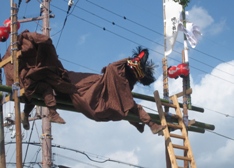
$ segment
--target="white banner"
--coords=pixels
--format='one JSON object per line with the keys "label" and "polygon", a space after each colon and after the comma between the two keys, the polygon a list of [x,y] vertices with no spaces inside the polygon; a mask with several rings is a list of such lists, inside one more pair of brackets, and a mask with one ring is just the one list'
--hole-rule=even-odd
{"label": "white banner", "polygon": [[178,31],[178,25],[180,21],[180,17],[182,12],[182,5],[180,5],[177,1],[177,3],[172,0],[164,0],[163,7],[164,5],[164,31],[165,49],[165,56],[167,56],[171,53],[175,42],[177,37]]}
{"label": "white banner", "polygon": [[190,22],[186,22],[186,28],[184,27],[182,22],[180,22],[179,26],[179,30],[184,32],[184,33],[186,36],[187,40],[193,49],[194,48],[195,48],[197,44],[199,37],[202,35],[200,31],[199,27]]}

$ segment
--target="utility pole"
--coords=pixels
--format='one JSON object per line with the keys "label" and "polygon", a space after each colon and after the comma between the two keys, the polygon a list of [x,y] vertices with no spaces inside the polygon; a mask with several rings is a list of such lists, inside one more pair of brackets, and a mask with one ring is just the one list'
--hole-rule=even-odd
{"label": "utility pole", "polygon": [[[2,168],[6,168],[5,150],[5,145],[4,136],[5,138],[4,133],[4,129],[3,124],[4,126],[3,119],[3,111],[2,96],[3,96],[1,91],[0,95],[1,93],[0,97],[1,95],[0,101],[1,105],[0,103],[0,167]],[[0,83],[2,86],[2,69],[0,69]],[[2,58],[1,57],[0,55],[0,62]]]}
{"label": "utility pole", "polygon": [[14,2],[14,0],[11,0],[11,54],[13,58],[14,76],[14,83],[12,86],[13,97],[14,99],[15,117],[16,137],[16,167],[18,168],[22,168],[22,143],[21,128],[20,109],[19,93],[20,89],[19,82],[19,65],[17,55],[17,35],[18,37],[17,28],[17,15],[18,11],[17,6]]}
{"label": "utility pole", "polygon": [[[41,107],[42,111],[42,137],[41,135],[42,141],[42,168],[49,168],[53,165],[52,160],[52,152],[51,143],[52,139],[51,130],[51,123],[47,117],[45,116],[47,116],[49,112],[48,108],[44,107]],[[50,1],[52,0],[43,0],[42,5],[43,26],[43,30],[42,30],[44,35],[50,36],[50,27],[49,23],[50,13]]]}

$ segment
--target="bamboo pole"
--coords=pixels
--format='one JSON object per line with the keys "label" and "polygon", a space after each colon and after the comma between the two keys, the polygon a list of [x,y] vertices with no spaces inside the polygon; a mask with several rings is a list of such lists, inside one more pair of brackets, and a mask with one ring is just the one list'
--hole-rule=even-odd
{"label": "bamboo pole", "polygon": [[[153,102],[155,102],[154,98],[151,96],[141,94],[132,92],[133,97],[136,98],[137,98]],[[191,109],[190,110],[198,112],[202,112],[203,114],[204,110],[204,109],[200,107],[195,106],[191,106]],[[162,102],[166,103],[170,103],[169,100],[161,99]],[[179,103],[180,107],[182,108],[183,107],[183,103]]]}
{"label": "bamboo pole", "polygon": [[[74,112],[78,112],[77,109],[75,109],[70,99],[67,99],[65,100],[60,97],[57,96],[56,99],[58,109],[71,111]],[[191,125],[206,129],[213,130],[215,129],[215,126],[210,124],[204,123],[203,122],[195,121],[195,123]],[[44,106],[45,106],[44,102],[41,96],[39,95],[35,94],[31,96],[33,97],[32,101],[35,105]],[[132,93],[138,98],[144,100],[151,101],[151,96],[144,95],[136,93]],[[6,92],[11,93],[11,87],[8,86],[0,85],[0,91],[2,91]],[[153,114],[149,113],[152,118],[160,119],[159,118],[157,114]],[[172,121],[175,122],[177,121],[177,119],[172,117]],[[160,100],[163,102],[168,103],[168,101],[163,99]],[[24,103],[23,101],[20,102]],[[137,121],[139,121],[138,119]]]}
{"label": "bamboo pole", "polygon": [[[155,101],[152,96],[150,96],[138,93],[132,92],[133,97],[138,99],[147,100],[145,101],[155,102]],[[12,92],[12,88],[9,86],[4,85],[0,85],[0,91],[11,93]],[[204,109],[200,107],[194,106],[192,106],[191,110],[198,112],[202,112],[203,114],[204,110]],[[65,101],[61,99],[57,100],[61,102],[59,103],[68,104],[72,104],[71,102]],[[169,100],[161,99],[160,100],[164,103],[170,103]],[[38,98],[40,97],[37,95],[33,95],[33,97]],[[182,109],[183,105],[182,102],[181,104],[180,102],[179,104]]]}
{"label": "bamboo pole", "polygon": [[[194,121],[196,122],[189,126],[188,127],[188,131],[190,131],[200,133],[205,133],[205,129],[214,130],[215,126],[210,124]],[[63,110],[80,113],[82,113],[82,111],[77,111],[79,110],[75,109],[73,105],[69,105],[58,103],[57,104],[57,108]],[[138,116],[137,116],[133,114],[129,113],[123,120],[137,122],[141,122],[141,121]],[[157,123],[160,124],[160,119],[158,114],[148,113],[152,119],[152,121]],[[45,104],[43,100],[33,98],[32,101],[35,105],[41,106],[45,106]],[[168,120],[168,123],[177,124],[178,124],[178,120],[175,118],[170,118],[172,119]],[[35,118],[30,120],[31,121],[36,120],[41,118]],[[11,123],[14,124],[14,122]],[[8,123],[7,125],[9,126]]]}
{"label": "bamboo pole", "polygon": [[[167,44],[166,43],[166,39],[164,38],[164,58],[162,59],[163,71],[163,98],[167,100],[169,100],[169,91],[168,78],[167,71],[168,67],[166,54],[165,53]],[[167,143],[165,140],[165,150],[166,164],[166,168],[171,168],[171,163],[169,155],[167,148]],[[163,0],[162,5],[163,3],[163,15],[164,31],[164,37],[166,36],[166,23],[167,25],[166,20],[166,15],[164,0]],[[164,107],[165,112],[168,113],[169,111],[169,107]],[[153,98],[154,100],[156,99],[154,98]]]}

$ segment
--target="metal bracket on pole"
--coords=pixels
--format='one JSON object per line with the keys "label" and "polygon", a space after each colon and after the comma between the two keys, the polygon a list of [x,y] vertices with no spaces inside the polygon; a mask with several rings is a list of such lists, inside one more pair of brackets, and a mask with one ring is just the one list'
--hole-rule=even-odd
{"label": "metal bracket on pole", "polygon": [[189,124],[188,115],[184,115],[183,117],[183,121],[186,127],[187,128]]}
{"label": "metal bracket on pole", "polygon": [[17,96],[20,97],[20,88],[19,83],[16,83],[12,84],[12,91],[14,94],[14,91],[17,91]]}
{"label": "metal bracket on pole", "polygon": [[51,135],[47,133],[41,135],[41,139],[51,139],[52,140],[53,139],[52,135]]}

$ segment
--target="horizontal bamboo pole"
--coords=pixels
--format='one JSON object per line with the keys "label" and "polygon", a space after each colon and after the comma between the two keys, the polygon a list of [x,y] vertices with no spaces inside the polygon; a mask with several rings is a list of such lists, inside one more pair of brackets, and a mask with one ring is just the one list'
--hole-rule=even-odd
{"label": "horizontal bamboo pole", "polygon": [[[57,108],[62,110],[66,110],[76,112],[78,112],[74,107],[71,101],[72,100],[66,100],[59,98],[61,97],[56,97],[57,104]],[[209,124],[196,121],[195,122],[195,123],[188,128],[190,132],[191,131],[203,133],[203,130],[199,130],[202,129],[207,129],[214,130],[214,125]],[[39,95],[34,94],[32,97],[33,97],[32,101],[35,105],[44,106],[45,106],[44,102]],[[140,122],[140,118],[134,115],[130,114],[124,119],[126,120]],[[159,124],[160,124],[160,122],[159,115],[157,114],[148,113],[151,117],[153,121]],[[0,85],[0,91],[11,93],[12,92],[11,87],[3,85]],[[178,123],[176,118],[171,117],[171,121],[167,121],[170,122]],[[143,95],[143,96],[147,98],[143,100],[146,100],[151,96]],[[138,99],[140,94],[134,93],[133,93],[138,95],[137,97]],[[164,103],[168,103],[166,99]],[[164,99],[161,100],[164,101]]]}
{"label": "horizontal bamboo pole", "polygon": [[[136,98],[149,101],[154,102],[155,102],[154,97],[150,96],[137,93],[133,92],[132,93],[133,97]],[[11,93],[12,91],[11,87],[10,86],[0,85],[0,91]],[[204,112],[204,109],[199,107],[194,106],[193,105],[191,110],[199,112]],[[171,103],[168,100],[162,99],[160,100],[165,103]],[[68,104],[72,104],[67,102],[68,101],[58,100],[62,102],[60,103],[66,104],[64,103]],[[183,105],[182,102],[181,104],[180,102],[179,104],[182,109]]]}
{"label": "horizontal bamboo pole", "polygon": [[[75,112],[81,113],[82,112],[78,112],[73,106],[61,104],[57,102],[57,107],[58,109],[70,111]],[[122,120],[124,120],[136,122],[141,122],[138,116],[132,114],[128,114],[128,116],[127,117]],[[195,126],[189,126],[188,129],[190,131],[199,133],[203,133],[206,131],[204,130],[206,129]],[[148,114],[152,117],[152,121],[158,123],[156,124],[160,124],[160,120],[158,115],[156,114],[150,114],[150,113]],[[39,100],[33,98],[32,101],[35,104],[41,106],[45,106],[45,103],[43,101]]]}
{"label": "horizontal bamboo pole", "polygon": [[[150,96],[137,93],[133,92],[132,93],[133,97],[136,98],[145,100],[153,102],[155,102],[155,100],[153,96]],[[191,110],[198,112],[202,112],[203,114],[204,110],[204,109],[200,107],[192,106],[190,110]],[[170,103],[169,100],[163,99],[161,99],[161,102],[168,103]],[[180,102],[179,105],[182,109],[183,105],[182,102],[181,104]]]}
{"label": "horizontal bamboo pole", "polygon": [[[205,133],[205,128],[201,128],[196,126],[190,125],[192,126],[188,126],[188,131],[190,131],[200,133]],[[141,122],[139,118],[139,117],[136,116],[132,114],[128,114],[128,116],[123,120],[126,120],[136,122]],[[160,120],[158,115],[148,113],[151,115],[149,116],[156,116],[153,118],[151,118],[153,122],[158,123],[156,124],[161,124]],[[172,124],[177,124],[175,123],[174,123]]]}
{"label": "horizontal bamboo pole", "polygon": [[[204,133],[205,131],[205,129],[209,129],[215,126],[211,125],[210,127],[208,127],[210,124],[203,123],[199,122],[197,122],[201,124],[196,124],[196,120],[195,123],[188,127],[188,130],[191,131],[200,133]],[[73,106],[61,104],[57,102],[57,108],[62,110],[66,110],[74,112],[77,112],[82,113],[78,111],[73,107]],[[134,115],[130,113],[128,115],[124,120],[136,122],[141,122],[138,116]],[[151,117],[153,122],[160,124],[160,122],[159,115],[150,113],[148,113]],[[40,100],[34,99],[32,99],[32,102],[37,105],[41,106],[45,106],[44,102]],[[172,122],[178,124],[177,120],[175,119],[173,119]],[[200,127],[203,126],[205,127]]]}

